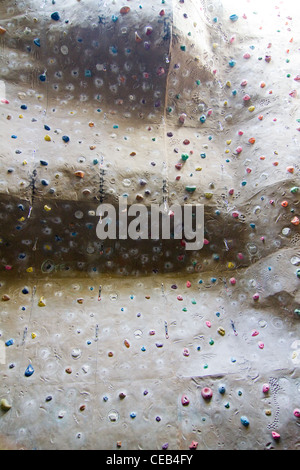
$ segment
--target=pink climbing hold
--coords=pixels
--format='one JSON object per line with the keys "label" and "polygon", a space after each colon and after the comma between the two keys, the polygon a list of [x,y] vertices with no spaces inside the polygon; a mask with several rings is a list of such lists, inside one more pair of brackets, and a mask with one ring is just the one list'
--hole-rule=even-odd
{"label": "pink climbing hold", "polygon": [[270,388],[269,384],[266,383],[265,385],[264,383],[262,389],[263,393],[267,393],[270,389]]}
{"label": "pink climbing hold", "polygon": [[186,395],[182,395],[181,402],[183,406],[185,406],[189,405],[190,401],[188,397]]}
{"label": "pink climbing hold", "polygon": [[211,399],[213,395],[213,393],[211,389],[212,388],[206,387],[205,387],[201,390],[201,394],[204,399]]}
{"label": "pink climbing hold", "polygon": [[192,441],[192,442],[189,447],[190,450],[197,449],[198,443],[197,441]]}
{"label": "pink climbing hold", "polygon": [[179,121],[183,124],[185,121],[187,117],[188,116],[184,113],[182,113],[179,117]]}
{"label": "pink climbing hold", "polygon": [[289,97],[290,96],[294,98],[298,97],[297,96],[297,90],[293,90],[289,93]]}
{"label": "pink climbing hold", "polygon": [[276,440],[280,439],[280,434],[274,431],[272,431],[272,436],[274,440]]}
{"label": "pink climbing hold", "polygon": [[293,413],[296,418],[300,418],[300,409],[296,408],[298,409],[295,409]]}

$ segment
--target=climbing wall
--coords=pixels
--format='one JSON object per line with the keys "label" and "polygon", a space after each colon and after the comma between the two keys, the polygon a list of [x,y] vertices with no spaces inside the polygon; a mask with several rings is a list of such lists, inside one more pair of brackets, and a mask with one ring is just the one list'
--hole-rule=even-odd
{"label": "climbing wall", "polygon": [[[4,0],[0,2],[0,222],[0,449],[207,450],[299,450],[300,441],[300,350],[299,121],[299,16],[293,1],[280,1],[130,0],[26,0],[18,2]],[[99,220],[98,206],[105,203],[117,209],[124,199],[129,206],[139,204],[149,209],[154,204],[204,207],[204,244],[201,250],[188,250],[184,237],[144,239],[99,239],[96,231]],[[168,223],[171,213],[166,212],[162,223]]]}

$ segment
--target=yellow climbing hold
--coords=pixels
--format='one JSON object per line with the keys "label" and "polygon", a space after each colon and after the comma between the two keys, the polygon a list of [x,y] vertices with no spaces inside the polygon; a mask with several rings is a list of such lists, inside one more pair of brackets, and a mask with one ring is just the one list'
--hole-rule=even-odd
{"label": "yellow climbing hold", "polygon": [[31,333],[32,340],[33,339],[35,339],[37,335],[35,335],[37,334],[33,332],[34,333]]}
{"label": "yellow climbing hold", "polygon": [[44,210],[48,212],[51,211],[51,207],[50,207],[47,205],[45,205],[44,208]]}
{"label": "yellow climbing hold", "polygon": [[30,267],[26,269],[27,274],[28,273],[32,273],[33,272],[33,268],[31,267]]}
{"label": "yellow climbing hold", "polygon": [[235,267],[235,264],[232,262],[228,262],[228,265],[227,265],[229,269],[231,269]]}
{"label": "yellow climbing hold", "polygon": [[225,329],[223,327],[219,327],[218,330],[217,330],[220,335],[223,336],[225,335]]}
{"label": "yellow climbing hold", "polygon": [[254,107],[253,105],[249,107],[248,110],[249,112],[253,112],[255,109],[255,105]]}
{"label": "yellow climbing hold", "polygon": [[44,138],[44,140],[48,142],[51,141],[51,137],[47,134]]}
{"label": "yellow climbing hold", "polygon": [[41,297],[38,303],[38,306],[41,307],[45,307],[46,305],[45,300],[44,302],[44,297]]}
{"label": "yellow climbing hold", "polygon": [[6,399],[1,399],[0,405],[2,410],[5,411],[7,411],[11,409],[11,406]]}

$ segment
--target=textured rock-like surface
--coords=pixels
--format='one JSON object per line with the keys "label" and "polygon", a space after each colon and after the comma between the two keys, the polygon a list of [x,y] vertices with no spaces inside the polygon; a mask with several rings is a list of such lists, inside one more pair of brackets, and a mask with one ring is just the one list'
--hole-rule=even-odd
{"label": "textured rock-like surface", "polygon": [[[0,1],[0,135],[0,269],[0,401],[1,448],[50,449],[187,449],[193,444],[198,449],[299,449],[299,382],[300,341],[299,334],[300,297],[299,292],[300,237],[299,232],[299,137],[298,92],[299,82],[299,19],[291,1],[282,3],[181,1],[35,1]],[[205,246],[199,251],[187,251],[183,240],[98,240],[96,209],[102,201],[118,206],[120,196],[132,204],[205,204]],[[201,390],[212,389],[211,400],[202,399]]]}

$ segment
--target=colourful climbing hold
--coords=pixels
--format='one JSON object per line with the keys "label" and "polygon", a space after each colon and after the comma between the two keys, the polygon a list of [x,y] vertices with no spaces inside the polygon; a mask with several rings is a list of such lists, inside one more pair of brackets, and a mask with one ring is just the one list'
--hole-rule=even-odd
{"label": "colourful climbing hold", "polygon": [[51,18],[55,21],[59,21],[60,17],[59,13],[57,12],[55,12],[51,14]]}
{"label": "colourful climbing hold", "polygon": [[124,15],[130,12],[130,8],[129,6],[125,6],[121,8],[120,11],[121,14]]}
{"label": "colourful climbing hold", "polygon": [[213,393],[212,389],[208,387],[204,387],[203,389],[202,387],[201,393],[202,397],[206,400],[210,400],[212,398],[213,394]]}
{"label": "colourful climbing hold", "polygon": [[25,374],[23,374],[27,377],[30,377],[34,372],[34,367],[33,369],[32,365],[28,365],[28,366],[25,371]]}

